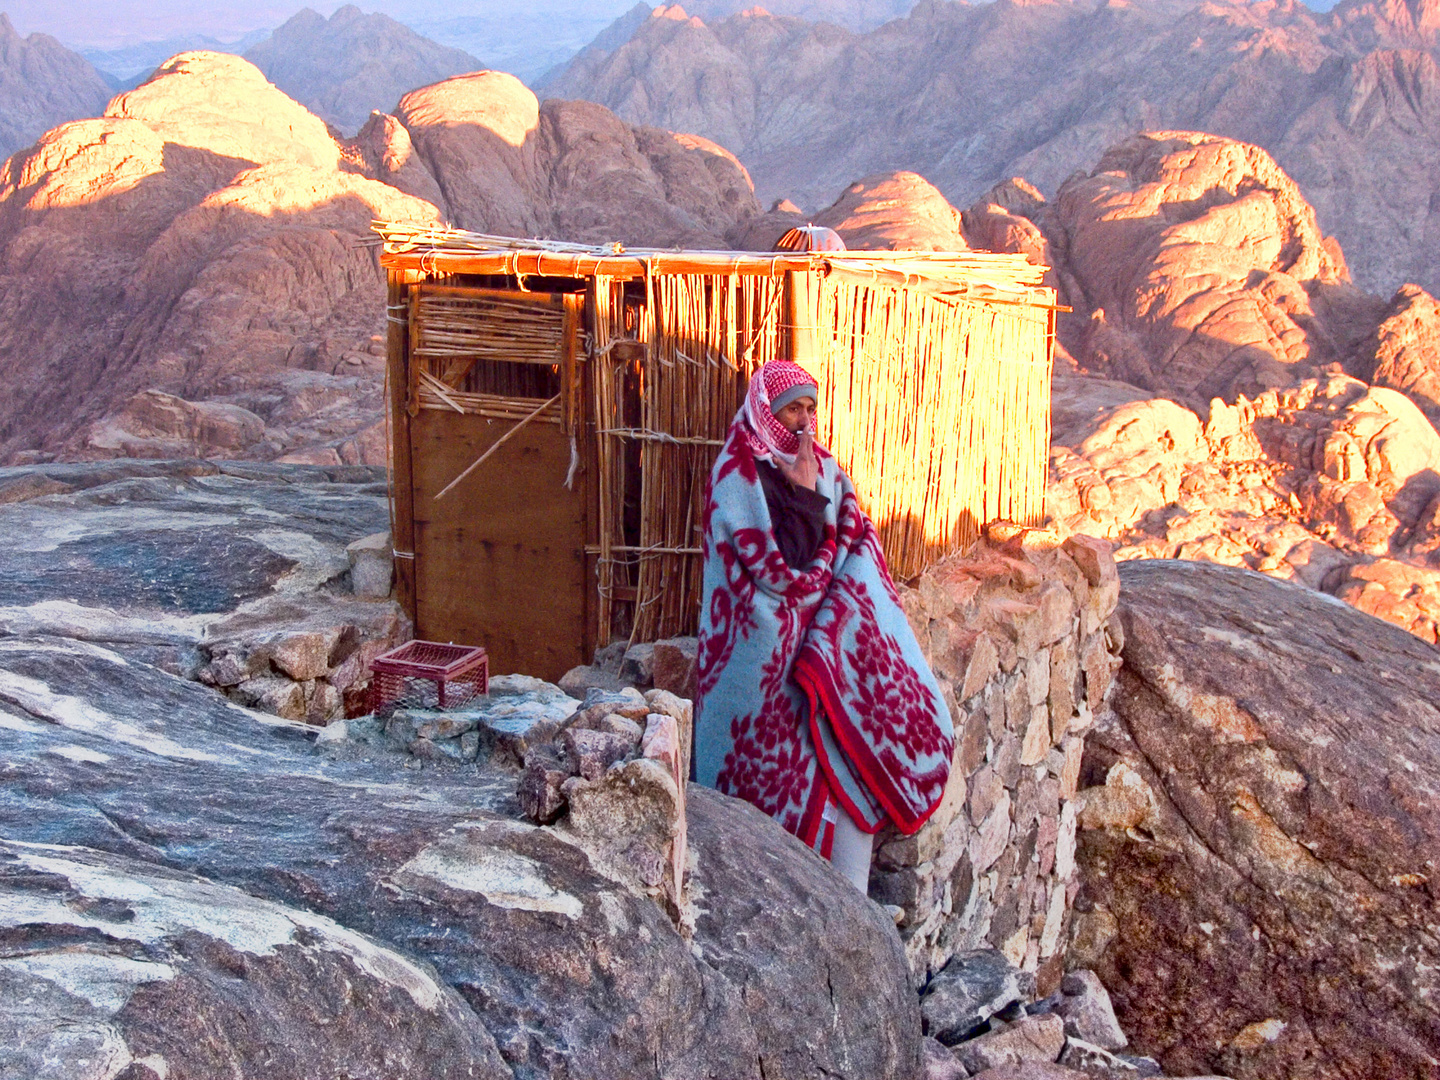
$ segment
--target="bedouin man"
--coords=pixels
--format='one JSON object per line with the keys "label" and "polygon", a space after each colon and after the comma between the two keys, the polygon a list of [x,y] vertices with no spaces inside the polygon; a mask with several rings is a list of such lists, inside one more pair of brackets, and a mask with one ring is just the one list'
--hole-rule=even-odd
{"label": "bedouin man", "polygon": [[704,579],[699,641],[696,748],[698,780],[758,806],[823,856],[865,893],[874,833],[889,821],[907,835],[919,828],[938,805],[945,789],[953,748],[953,729],[947,706],[899,604],[873,524],[858,505],[852,481],[814,437],[818,386],[804,368],[777,360],[756,371],[711,474],[704,524]]}

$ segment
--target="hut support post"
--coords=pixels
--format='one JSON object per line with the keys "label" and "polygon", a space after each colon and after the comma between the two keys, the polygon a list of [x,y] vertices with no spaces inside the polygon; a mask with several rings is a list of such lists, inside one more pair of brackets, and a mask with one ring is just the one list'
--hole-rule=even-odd
{"label": "hut support post", "polygon": [[414,624],[416,613],[414,521],[409,396],[410,378],[408,359],[408,279],[414,275],[406,271],[391,269],[387,275],[387,382],[389,398],[385,404],[389,415],[391,540],[394,554],[394,578],[397,599]]}

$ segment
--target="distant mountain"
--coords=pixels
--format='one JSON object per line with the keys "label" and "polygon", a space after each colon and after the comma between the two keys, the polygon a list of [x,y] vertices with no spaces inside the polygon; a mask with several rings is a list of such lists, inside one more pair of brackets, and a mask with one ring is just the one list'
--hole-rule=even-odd
{"label": "distant mountain", "polygon": [[1315,205],[1322,227],[1342,241],[1358,283],[1387,294],[1404,280],[1440,285],[1440,0],[1347,0],[1325,15],[1292,1],[1176,0],[1007,0],[978,4],[923,0],[911,13],[867,33],[753,11],[708,23],[677,6],[657,8],[623,45],[588,49],[539,87],[544,95],[595,100],[630,121],[705,135],[738,155],[751,172],[762,203],[787,196],[810,212],[829,204],[853,178],[896,169],[914,170],[932,181],[955,205],[966,205],[999,181],[1019,174],[1051,193],[1073,172],[1092,163],[1106,147],[1140,130],[1189,129],[1240,138],[1269,149]]}
{"label": "distant mountain", "polygon": [[795,17],[814,22],[826,22],[853,30],[864,31],[877,27],[893,19],[905,16],[916,4],[916,0],[771,0],[757,5],[754,0],[693,0],[687,9],[704,19],[719,19],[759,7],[773,15]]}
{"label": "distant mountain", "polygon": [[388,110],[409,90],[486,66],[466,52],[438,44],[383,14],[363,14],[357,6],[345,5],[328,20],[307,7],[244,54],[275,85],[329,123],[351,135],[360,129],[374,110]]}
{"label": "distant mountain", "polygon": [[189,51],[208,51],[222,53],[241,54],[270,35],[269,29],[252,31],[232,41],[222,41],[202,33],[196,33],[107,50],[96,48],[80,49],[81,54],[88,60],[117,88],[129,89],[141,82],[164,61],[177,54]]}
{"label": "distant mountain", "polygon": [[37,33],[21,38],[4,13],[0,13],[0,161],[31,142],[48,129],[64,121],[100,115],[114,91],[90,63],[49,36]]}

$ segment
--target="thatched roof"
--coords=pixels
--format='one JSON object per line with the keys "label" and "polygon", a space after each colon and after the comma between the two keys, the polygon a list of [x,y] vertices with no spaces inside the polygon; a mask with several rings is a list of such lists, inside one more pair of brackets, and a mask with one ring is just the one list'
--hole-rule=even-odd
{"label": "thatched roof", "polygon": [[382,265],[388,268],[442,274],[501,274],[511,276],[632,279],[677,274],[775,276],[791,271],[814,272],[859,282],[910,288],[944,298],[1054,307],[1055,293],[1041,283],[1047,267],[1031,264],[1024,255],[1010,253],[905,251],[787,252],[687,251],[668,249],[628,249],[619,244],[590,246],[534,239],[518,239],[458,230],[376,220],[373,226],[383,243]]}

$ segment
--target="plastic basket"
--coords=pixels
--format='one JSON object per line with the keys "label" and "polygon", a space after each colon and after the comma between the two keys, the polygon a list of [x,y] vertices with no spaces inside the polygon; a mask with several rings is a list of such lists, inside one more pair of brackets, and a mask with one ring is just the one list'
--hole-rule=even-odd
{"label": "plastic basket", "polygon": [[372,713],[390,712],[402,707],[437,709],[459,708],[488,692],[488,655],[483,647],[417,640],[413,640],[378,657],[372,662],[369,706]]}

